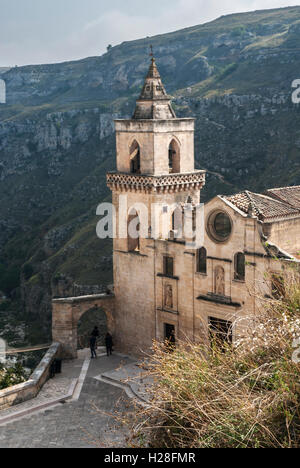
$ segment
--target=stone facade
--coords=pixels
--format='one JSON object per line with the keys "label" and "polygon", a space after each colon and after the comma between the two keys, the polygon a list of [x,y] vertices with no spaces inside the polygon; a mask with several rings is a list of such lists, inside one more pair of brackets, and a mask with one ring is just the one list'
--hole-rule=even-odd
{"label": "stone facade", "polygon": [[[299,265],[300,187],[271,190],[264,194],[245,192],[229,197],[218,196],[205,205],[201,226],[196,223],[196,229],[204,231],[204,239],[200,247],[176,223],[175,218],[183,219],[183,212],[188,213],[193,226],[196,218],[196,209],[201,201],[201,190],[205,183],[205,171],[196,171],[194,167],[194,119],[177,119],[161,81],[157,68],[153,59],[132,120],[116,120],[117,172],[107,174],[107,183],[112,192],[112,199],[116,214],[115,230],[116,234],[113,246],[114,270],[114,297],[109,307],[96,299],[96,303],[106,308],[116,348],[124,352],[139,355],[150,350],[153,340],[190,340],[208,343],[213,333],[224,339],[235,341],[251,327],[251,319],[260,313],[263,298],[271,296],[274,289],[273,274],[279,275],[290,262]],[[94,299],[54,300],[54,340],[65,343],[66,355],[75,356],[77,325],[78,318]],[[138,234],[135,238],[129,231],[133,222],[138,228]],[[156,217],[152,217],[154,204]]]}
{"label": "stone facade", "polygon": [[73,359],[77,358],[77,333],[78,323],[80,319],[85,313],[94,308],[102,308],[107,316],[107,326],[110,333],[114,334],[115,330],[114,313],[114,294],[103,294],[97,295],[58,299],[54,299],[52,303],[52,340],[61,344],[61,357],[65,359]]}
{"label": "stone facade", "polygon": [[[170,234],[153,239],[153,226],[150,219],[146,219],[147,225],[140,237],[137,248],[133,250],[129,237],[114,239],[114,266],[116,341],[121,350],[137,354],[150,349],[153,339],[164,340],[174,329],[176,339],[209,340],[211,323],[232,324],[232,339],[236,341],[251,325],[251,318],[259,313],[261,305],[255,295],[268,296],[272,294],[272,273],[281,271],[287,263],[297,261],[293,255],[299,238],[300,218],[299,208],[283,206],[273,198],[273,203],[269,201],[270,196],[258,196],[258,201],[249,194],[250,200],[246,197],[246,213],[232,200],[222,197],[217,197],[205,206],[205,226],[196,227],[204,230],[205,271],[199,271],[199,250],[189,248],[185,238],[177,239],[172,237],[172,208],[168,213]],[[201,202],[201,189],[205,183],[205,172],[194,170],[194,124],[192,119],[176,119],[175,115],[166,119],[148,117],[147,111],[143,116],[139,100],[132,120],[116,121],[117,156],[117,173],[107,175],[107,182],[113,193],[113,202],[117,215],[116,228],[119,233],[120,197],[127,195],[127,213],[137,203],[146,205],[150,214],[152,203],[172,206],[176,203],[182,206],[189,200],[195,205]],[[209,233],[212,213],[226,213],[232,227],[227,239],[216,239]],[[137,171],[133,171],[130,163],[132,142],[137,142],[140,159]],[[179,157],[174,172],[168,157],[172,140],[176,140]],[[260,208],[261,197],[267,199],[265,210],[271,212],[271,218],[261,216]],[[172,274],[167,271],[164,263],[166,258],[172,258],[173,268]],[[236,271],[238,258],[244,269],[242,278]],[[147,102],[148,108],[155,103],[151,95]],[[145,88],[153,70],[151,65],[145,84]],[[277,252],[281,253],[281,263],[274,258]],[[270,249],[272,243],[280,246],[274,250]],[[265,248],[268,237],[270,248]],[[290,237],[285,227],[290,227]],[[286,248],[290,254],[282,253]],[[155,77],[159,76],[156,68]]]}

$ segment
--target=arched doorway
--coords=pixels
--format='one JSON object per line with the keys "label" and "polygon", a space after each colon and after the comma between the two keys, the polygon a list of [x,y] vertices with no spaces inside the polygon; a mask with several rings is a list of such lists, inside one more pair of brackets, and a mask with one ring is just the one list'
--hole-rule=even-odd
{"label": "arched doorway", "polygon": [[[107,328],[114,338],[115,334],[115,321],[114,316],[115,296],[112,294],[104,294],[89,296],[78,297],[57,299],[53,299],[52,304],[52,332],[53,342],[61,343],[61,357],[65,359],[76,359],[77,355],[78,339],[77,340],[78,323],[85,313],[93,309],[96,310],[101,309],[105,313],[107,322]],[[97,324],[93,324],[92,328]]]}
{"label": "arched doorway", "polygon": [[85,312],[80,318],[77,325],[77,347],[79,350],[89,348],[90,344],[90,340],[91,334],[97,325],[99,332],[99,337],[97,341],[98,346],[105,346],[105,336],[108,331],[107,321],[107,317],[103,309],[97,307],[93,307]]}

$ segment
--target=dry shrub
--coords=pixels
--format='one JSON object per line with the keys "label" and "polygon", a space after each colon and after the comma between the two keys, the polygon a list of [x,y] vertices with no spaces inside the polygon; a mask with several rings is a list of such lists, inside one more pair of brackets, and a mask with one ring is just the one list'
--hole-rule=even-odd
{"label": "dry shrub", "polygon": [[300,424],[299,401],[300,394],[299,375],[300,365],[293,362],[292,357],[294,352],[293,343],[295,339],[300,337],[300,287],[299,276],[291,269],[285,275],[285,297],[278,300],[270,300],[265,303],[263,312],[253,323],[251,334],[232,347],[228,346],[223,352],[216,346],[209,350],[202,346],[189,343],[181,343],[173,353],[167,352],[163,345],[156,343],[148,364],[154,383],[151,402],[148,407],[140,408],[134,425],[134,439],[156,448],[300,448]]}

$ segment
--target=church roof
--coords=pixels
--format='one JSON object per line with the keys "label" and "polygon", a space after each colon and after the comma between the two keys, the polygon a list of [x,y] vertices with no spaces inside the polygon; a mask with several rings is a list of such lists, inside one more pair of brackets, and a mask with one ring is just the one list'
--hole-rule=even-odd
{"label": "church roof", "polygon": [[[298,198],[300,191],[300,187],[286,187],[288,188],[275,189],[271,189],[266,192],[266,194],[259,194],[248,191],[246,191],[230,196],[223,197],[240,210],[245,213],[256,216],[263,222],[271,222],[279,218],[300,216],[300,198]],[[288,198],[288,193],[291,196]]]}
{"label": "church roof", "polygon": [[290,205],[296,208],[300,209],[300,186],[291,186],[289,187],[277,188],[268,190],[264,193],[267,195],[273,198],[289,204]]}
{"label": "church roof", "polygon": [[171,104],[171,97],[167,95],[166,91],[163,84],[154,58],[152,58],[151,62],[140,97],[137,101],[135,112],[133,118],[135,120],[152,119],[167,120],[177,118]]}

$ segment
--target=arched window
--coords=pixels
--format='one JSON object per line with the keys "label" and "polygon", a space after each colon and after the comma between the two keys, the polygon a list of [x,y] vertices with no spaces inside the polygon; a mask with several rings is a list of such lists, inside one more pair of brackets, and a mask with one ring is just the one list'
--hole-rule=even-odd
{"label": "arched window", "polygon": [[174,211],[172,215],[172,230],[175,231],[176,231],[181,233],[182,229],[183,215],[182,211],[178,206]]}
{"label": "arched window", "polygon": [[203,247],[197,251],[197,271],[198,273],[207,274],[207,252],[205,248]]}
{"label": "arched window", "polygon": [[180,173],[180,149],[178,144],[176,140],[174,139],[170,142],[169,149],[169,172],[172,173]]}
{"label": "arched window", "polygon": [[235,262],[234,260],[235,267],[235,271],[234,278],[237,280],[244,281],[245,279],[245,255],[242,253],[237,253],[235,256]]}
{"label": "arched window", "polygon": [[130,213],[128,217],[128,221],[127,225],[128,229],[128,251],[131,252],[139,252],[140,250],[140,221],[139,216],[136,210],[135,209],[130,212]]}
{"label": "arched window", "polygon": [[140,148],[139,144],[135,141],[134,141],[131,146],[130,149],[130,172],[133,174],[139,174],[141,173],[140,168],[141,170],[140,163]]}

